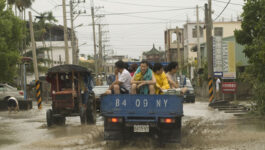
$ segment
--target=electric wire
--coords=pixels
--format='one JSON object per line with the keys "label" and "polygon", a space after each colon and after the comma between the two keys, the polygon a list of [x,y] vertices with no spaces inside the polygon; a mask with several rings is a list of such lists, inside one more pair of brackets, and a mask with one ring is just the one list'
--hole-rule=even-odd
{"label": "electric wire", "polygon": [[220,13],[214,20],[215,21],[219,18],[226,9],[230,3],[232,1],[230,0],[229,0],[224,8]]}

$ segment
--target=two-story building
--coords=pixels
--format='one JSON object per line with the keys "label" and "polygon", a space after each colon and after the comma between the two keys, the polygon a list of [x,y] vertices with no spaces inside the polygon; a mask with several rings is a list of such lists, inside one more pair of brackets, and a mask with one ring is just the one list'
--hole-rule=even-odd
{"label": "two-story building", "polygon": [[[197,52],[193,51],[192,49],[196,44],[197,46],[197,25],[196,23],[189,22],[191,23],[186,23],[184,26],[184,69],[187,75],[188,75],[192,80],[193,76],[194,65],[191,64],[194,64],[196,62],[197,58]],[[199,23],[199,29],[200,35],[198,35],[199,36],[199,40],[200,42],[204,42],[204,35],[205,35],[203,31],[204,23]]]}
{"label": "two-story building", "polygon": [[184,34],[184,29],[180,28],[176,29],[167,29],[164,33],[165,44],[166,60],[168,62],[173,62],[171,61],[179,62],[178,57],[178,48],[180,49],[181,61],[182,66],[183,66],[184,58],[184,37],[183,32]]}
{"label": "two-story building", "polygon": [[[194,66],[191,64],[197,64],[194,62],[197,62],[197,49],[193,47],[197,47],[197,24],[195,23],[186,23],[184,26],[184,65],[187,69],[187,75],[191,78],[193,78]],[[220,36],[224,38],[227,37],[233,36],[236,29],[241,29],[241,22],[239,21],[231,21],[227,22],[213,22],[213,28],[212,33],[213,37],[218,36]],[[200,43],[205,43],[206,41],[206,30],[204,27],[204,23],[200,23],[200,37],[199,39]],[[203,61],[203,56],[201,56],[201,60]],[[201,52],[204,53],[206,52]]]}

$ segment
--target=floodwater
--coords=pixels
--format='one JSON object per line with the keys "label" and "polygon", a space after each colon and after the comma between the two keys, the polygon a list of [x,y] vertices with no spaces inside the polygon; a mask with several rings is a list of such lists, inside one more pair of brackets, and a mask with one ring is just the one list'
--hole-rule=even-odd
{"label": "floodwater", "polygon": [[67,118],[66,125],[64,126],[56,126],[48,129],[46,125],[46,110],[51,106],[45,103],[42,110],[38,110],[35,106],[33,110],[25,111],[21,111],[17,113],[0,112],[0,149],[7,149],[14,150],[18,149],[33,150],[42,150],[46,149],[59,150],[103,150],[107,149],[136,150],[169,149],[200,150],[208,149],[221,150],[226,150],[231,149],[236,150],[247,149],[258,150],[265,149],[265,121],[248,117],[236,117],[231,114],[227,114],[223,112],[209,108],[207,102],[197,102],[194,104],[184,104],[184,113],[182,131],[182,141],[178,144],[169,144],[162,148],[158,148],[156,142],[149,138],[136,139],[125,144],[121,144],[117,142],[108,143],[103,140],[103,123],[102,118],[98,115],[97,124],[85,126],[80,125],[80,121],[79,117]]}

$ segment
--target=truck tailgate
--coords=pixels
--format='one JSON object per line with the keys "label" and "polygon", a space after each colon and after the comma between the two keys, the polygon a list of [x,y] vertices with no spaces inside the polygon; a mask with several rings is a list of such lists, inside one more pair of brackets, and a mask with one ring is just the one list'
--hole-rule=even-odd
{"label": "truck tailgate", "polygon": [[107,95],[105,96],[104,96],[101,102],[101,113],[103,116],[114,115],[118,116],[121,115],[125,115],[136,116],[141,115],[141,116],[145,115],[146,116],[161,115],[165,115],[182,116],[183,114],[183,103],[182,105],[183,98],[178,96],[172,95]]}

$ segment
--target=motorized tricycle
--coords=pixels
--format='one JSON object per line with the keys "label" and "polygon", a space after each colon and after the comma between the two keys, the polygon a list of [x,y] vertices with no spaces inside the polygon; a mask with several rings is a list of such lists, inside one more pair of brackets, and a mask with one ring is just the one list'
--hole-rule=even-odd
{"label": "motorized tricycle", "polygon": [[59,125],[64,125],[65,123],[66,117],[80,116],[81,124],[94,124],[96,121],[96,110],[95,95],[93,91],[92,92],[93,85],[91,72],[87,68],[75,65],[59,65],[61,66],[56,66],[49,69],[47,74],[46,79],[51,85],[52,109],[47,110],[46,114],[47,124],[48,128],[54,124]]}

